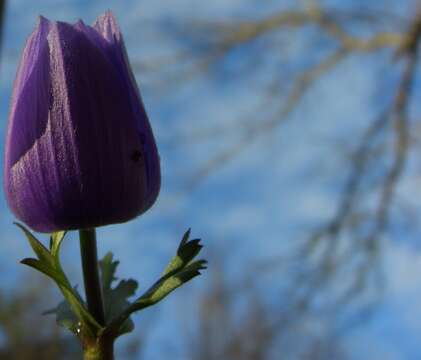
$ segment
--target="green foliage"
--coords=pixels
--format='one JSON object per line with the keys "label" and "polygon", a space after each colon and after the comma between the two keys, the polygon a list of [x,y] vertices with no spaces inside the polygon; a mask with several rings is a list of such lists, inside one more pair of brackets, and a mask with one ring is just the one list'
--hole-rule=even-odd
{"label": "green foliage", "polygon": [[191,229],[189,229],[184,235],[181,241],[177,251],[177,255],[172,259],[167,267],[163,272],[162,277],[170,273],[174,273],[182,269],[190,262],[196,257],[202,248],[202,245],[200,245],[200,239],[189,240]]}
{"label": "green foliage", "polygon": [[[38,258],[27,258],[22,260],[21,263],[36,269],[50,278],[55,281],[67,302],[70,309],[78,320],[79,330],[87,333],[93,337],[101,330],[100,326],[88,311],[83,301],[77,292],[71,286],[60,265],[59,254],[60,246],[65,234],[64,232],[54,233],[50,239],[50,251],[28,230],[22,224],[15,224],[22,230],[29,242],[37,257]],[[65,324],[71,331],[76,332],[75,324],[65,315],[69,311],[60,313],[60,324]],[[57,307],[63,310],[66,307],[63,305]]]}
{"label": "green foliage", "polygon": [[[46,315],[51,314],[56,314],[56,321],[58,325],[68,329],[72,332],[77,335],[80,329],[79,319],[72,310],[67,300],[63,300],[58,304],[56,308],[47,311],[42,314]],[[77,292],[76,286],[73,291]]]}
{"label": "green foliage", "polygon": [[[104,306],[106,323],[108,324],[114,318],[127,308],[131,304],[127,299],[134,295],[138,285],[134,279],[122,280],[112,289],[112,285],[118,278],[115,276],[119,261],[113,260],[113,256],[110,252],[105,255],[105,257],[99,262],[101,274],[102,289],[104,298]],[[118,331],[118,335],[130,332],[134,329],[134,323],[129,317],[121,326]]]}
{"label": "green foliage", "polygon": [[163,299],[178,287],[199,275],[201,270],[206,269],[207,262],[204,260],[193,261],[200,251],[202,247],[199,239],[189,240],[190,232],[190,228],[184,235],[177,250],[177,254],[169,263],[165,269],[160,279],[156,282],[142,295],[138,298],[118,316],[114,318],[105,331],[116,332],[121,326],[130,316],[134,312],[139,311],[155,304]]}
{"label": "green foliage", "polygon": [[61,246],[63,240],[67,232],[63,231],[53,233],[50,237],[50,251],[52,255],[55,259],[57,261],[59,261],[59,253]]}
{"label": "green foliage", "polygon": [[207,262],[204,260],[192,261],[199,253],[202,247],[200,243],[200,239],[189,240],[190,232],[190,228],[184,235],[178,248],[176,256],[171,260],[169,264],[165,269],[160,279],[153,285],[140,297],[132,304],[133,312],[154,304],[161,300],[174,290],[184,283],[201,274],[200,270],[206,269]]}
{"label": "green foliage", "polygon": [[[138,285],[136,281],[131,279],[127,280],[121,280],[113,289],[112,285],[117,279],[115,276],[119,261],[114,261],[112,253],[108,253],[103,259],[99,261],[99,266],[101,273],[101,284],[102,288],[106,323],[108,323],[130,305],[128,298],[134,295]],[[79,320],[70,307],[68,301],[62,300],[57,307],[44,313],[45,314],[55,314],[57,323],[61,326],[66,328],[78,335],[79,327]],[[134,323],[129,317],[122,325],[118,331],[118,335],[131,332],[134,328]],[[75,287],[74,291],[77,295],[77,290]]]}
{"label": "green foliage", "polygon": [[135,312],[155,304],[163,299],[178,287],[199,275],[201,270],[206,268],[206,260],[194,260],[202,248],[199,239],[189,240],[190,234],[190,229],[184,234],[176,253],[167,266],[160,277],[146,292],[131,303],[128,298],[134,296],[138,285],[134,279],[122,279],[114,286],[117,280],[116,273],[119,261],[114,260],[112,253],[107,253],[99,263],[105,314],[105,327],[101,327],[88,311],[85,303],[75,287],[71,286],[60,264],[60,248],[66,233],[64,231],[53,233],[50,238],[49,250],[29,231],[20,224],[16,224],[24,233],[38,258],[25,258],[22,263],[39,271],[55,281],[65,298],[56,308],[49,310],[44,314],[55,314],[58,325],[65,327],[80,337],[86,336],[96,338],[107,335],[116,338],[121,335],[130,332],[135,328],[130,316]]}

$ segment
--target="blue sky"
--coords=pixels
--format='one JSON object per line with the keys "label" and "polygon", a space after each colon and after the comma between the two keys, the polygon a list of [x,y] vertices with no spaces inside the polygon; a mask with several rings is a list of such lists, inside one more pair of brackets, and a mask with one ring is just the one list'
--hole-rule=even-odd
{"label": "blue sky", "polygon": [[[191,226],[194,236],[201,236],[208,247],[208,256],[217,256],[219,252],[229,253],[228,277],[234,277],[246,262],[264,259],[268,256],[286,251],[294,239],[302,238],[309,226],[327,219],[334,212],[338,181],[345,175],[337,172],[342,160],[341,154],[332,157],[332,132],[336,136],[361,129],[362,119],[371,118],[374,112],[373,103],[377,103],[377,73],[357,64],[360,59],[349,59],[312,89],[311,95],[305,97],[286,125],[276,130],[263,141],[252,144],[232,162],[207,178],[201,185],[190,191],[181,191],[191,171],[202,165],[212,152],[232,141],[230,136],[213,139],[206,144],[184,144],[175,147],[169,142],[198,128],[225,123],[238,116],[245,116],[258,102],[255,86],[239,86],[220,77],[201,78],[172,92],[161,94],[146,87],[141,89],[160,148],[163,174],[163,185],[160,198],[152,210],[140,218],[126,224],[98,229],[100,254],[112,250],[121,262],[119,275],[123,277],[133,276],[139,280],[141,287],[153,281],[172,254],[184,230]],[[219,0],[201,3],[199,10],[193,0],[94,1],[48,0],[10,0],[7,10],[0,74],[0,137],[4,137],[11,88],[20,52],[26,38],[36,24],[36,17],[41,14],[50,18],[72,22],[80,18],[90,24],[104,10],[111,9],[116,16],[125,37],[130,58],[146,58],[151,54],[169,53],[179,48],[179,41],[164,30],[167,21],[195,18],[235,18],[268,14],[271,9],[292,6],[297,3],[269,1]],[[421,308],[418,300],[421,295],[421,249],[416,244],[387,237],[382,242],[385,285],[374,316],[345,334],[343,340],[344,349],[354,359],[421,359]],[[151,312],[155,318],[146,358],[158,360],[171,353],[174,359],[187,359],[179,341],[171,339],[172,333],[184,331],[182,317],[186,299],[192,303],[209,278],[203,277],[175,294]],[[21,234],[11,225],[13,218],[0,194],[2,240],[0,244],[0,269],[10,277],[1,280],[2,287],[10,286],[12,279],[28,272],[17,262],[32,253]],[[65,266],[76,281],[80,278],[77,238],[72,234],[64,245],[63,254]],[[420,198],[420,181],[415,171],[400,185],[399,192],[406,199]],[[295,37],[287,49],[292,54],[302,54],[309,44]],[[143,316],[136,316],[137,331],[134,336],[141,333]],[[142,85],[142,74],[138,73],[138,80]],[[160,344],[158,349],[151,344]]]}

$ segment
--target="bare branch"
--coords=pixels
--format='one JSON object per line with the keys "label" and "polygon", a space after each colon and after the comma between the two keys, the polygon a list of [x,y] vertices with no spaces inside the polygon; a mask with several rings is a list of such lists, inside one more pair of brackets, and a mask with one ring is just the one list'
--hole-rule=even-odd
{"label": "bare branch", "polygon": [[259,139],[264,135],[270,131],[281,122],[287,119],[290,114],[295,108],[302,98],[307,90],[323,75],[328,71],[331,70],[341,62],[345,57],[347,52],[341,49],[329,55],[319,63],[300,74],[296,80],[285,102],[271,119],[255,124],[255,121],[248,123],[242,122],[240,130],[244,133],[238,142],[229,148],[213,157],[194,175],[189,187],[196,185],[217,168],[225,164],[241,152],[248,146]]}

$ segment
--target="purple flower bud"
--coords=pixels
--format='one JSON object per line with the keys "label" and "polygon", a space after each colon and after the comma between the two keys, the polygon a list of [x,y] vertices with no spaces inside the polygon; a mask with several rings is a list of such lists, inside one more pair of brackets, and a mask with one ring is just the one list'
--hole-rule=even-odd
{"label": "purple flower bud", "polygon": [[37,27],[28,40],[23,53],[14,86],[6,141],[4,187],[8,203],[17,218],[36,231],[51,232],[59,230],[87,228],[128,221],[149,209],[156,200],[160,187],[160,171],[159,158],[153,134],[132,72],[129,65],[121,33],[112,14],[108,12],[98,18],[92,28],[80,21],[74,25],[61,22],[53,22],[41,17]]}

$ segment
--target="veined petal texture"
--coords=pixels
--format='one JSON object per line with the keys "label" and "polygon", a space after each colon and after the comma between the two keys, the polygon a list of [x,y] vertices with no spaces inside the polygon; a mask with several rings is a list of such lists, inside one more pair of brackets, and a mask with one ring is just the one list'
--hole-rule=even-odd
{"label": "veined petal texture", "polygon": [[16,217],[38,232],[50,232],[58,230],[86,228],[127,221],[143,213],[153,205],[159,192],[160,184],[159,158],[153,134],[138,89],[128,62],[121,34],[111,13],[107,12],[99,18],[92,28],[80,22],[74,25],[40,18],[38,25],[25,46],[14,87],[6,141],[4,183],[7,200]]}

